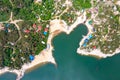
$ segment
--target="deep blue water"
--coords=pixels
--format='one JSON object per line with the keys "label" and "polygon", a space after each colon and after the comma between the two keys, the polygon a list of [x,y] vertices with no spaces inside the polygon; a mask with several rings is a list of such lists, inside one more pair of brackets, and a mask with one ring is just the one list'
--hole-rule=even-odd
{"label": "deep blue water", "polygon": [[[82,56],[76,53],[76,51],[79,46],[79,42],[82,38],[82,35],[86,35],[87,33],[87,29],[84,25],[80,25],[69,35],[64,34],[66,33],[62,33],[54,38],[53,43],[55,50],[53,51],[53,55],[55,58],[57,65],[58,66],[54,66],[54,65],[49,63],[49,64],[44,65],[30,72],[25,74],[25,76],[21,79],[24,80],[120,80],[120,54],[116,55],[115,56],[104,59],[100,59],[100,60],[93,57],[86,56]],[[15,80],[16,75],[8,73],[4,74],[5,75],[0,76],[0,80]]]}

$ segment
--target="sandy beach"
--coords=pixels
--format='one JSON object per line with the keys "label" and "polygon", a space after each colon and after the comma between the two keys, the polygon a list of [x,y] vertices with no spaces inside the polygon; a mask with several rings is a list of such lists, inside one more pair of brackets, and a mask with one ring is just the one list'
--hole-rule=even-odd
{"label": "sandy beach", "polygon": [[77,18],[74,24],[70,26],[69,25],[69,30],[67,24],[62,20],[57,19],[50,21],[50,34],[48,38],[47,45],[50,47],[48,47],[41,52],[40,54],[35,56],[35,58],[31,63],[25,64],[21,67],[23,68],[19,70],[9,70],[9,68],[7,67],[3,69],[0,70],[0,74],[2,74],[6,72],[10,72],[18,74],[17,75],[17,79],[15,80],[20,80],[24,75],[25,71],[34,67],[35,66],[40,64],[43,63],[49,62],[54,64],[57,65],[52,55],[53,48],[52,43],[52,39],[57,35],[62,32],[67,32],[65,33],[70,34],[71,31],[76,27],[78,26],[76,25],[83,23],[86,19],[86,15],[85,17],[86,13],[86,11],[84,14]]}
{"label": "sandy beach", "polygon": [[77,51],[77,53],[82,54],[80,55],[90,56],[88,55],[93,56],[100,58],[103,58],[110,57],[114,55],[119,53],[120,51],[120,49],[116,49],[116,51],[112,54],[105,54],[100,51],[100,49],[95,49],[90,52],[89,52],[85,50],[80,50],[80,48],[78,48]]}
{"label": "sandy beach", "polygon": [[[0,70],[0,75],[5,73],[7,72],[11,72],[17,74],[17,79],[15,80],[20,80],[24,75],[25,71],[32,68],[37,65],[44,63],[48,63],[49,62],[54,64],[57,65],[52,55],[52,52],[54,48],[53,49],[52,43],[52,39],[57,35],[62,32],[65,32],[66,34],[70,34],[71,31],[76,27],[78,26],[76,25],[83,23],[86,19],[86,12],[84,12],[84,14],[78,17],[74,23],[70,26],[68,26],[66,22],[62,20],[57,19],[53,20],[50,21],[50,29],[49,33],[50,32],[47,43],[47,48],[40,52],[40,54],[35,56],[35,59],[30,63],[25,64],[21,67],[23,68],[19,70],[10,70],[8,69],[10,68],[6,67]],[[16,23],[20,21],[23,21],[21,20],[17,20],[17,21],[12,19],[13,15],[12,15],[13,13],[11,12],[11,15],[9,20],[12,21],[9,23],[12,23],[16,25],[19,31],[19,27]],[[70,4],[68,0],[66,1],[67,7],[64,12],[66,11],[68,7],[71,3]],[[0,27],[1,30],[4,28]],[[42,0],[37,0],[40,1]]]}
{"label": "sandy beach", "polygon": [[[91,25],[87,22],[90,20],[86,20],[86,12],[85,12],[78,17],[77,18],[75,22],[70,26],[68,26],[66,22],[62,20],[58,19],[52,20],[50,22],[50,26],[49,26],[50,28],[49,35],[47,43],[47,48],[40,52],[40,54],[35,56],[35,58],[31,63],[25,64],[21,67],[23,68],[19,70],[9,70],[9,68],[7,67],[3,69],[0,70],[0,75],[6,72],[10,72],[18,74],[17,75],[17,79],[15,80],[19,80],[23,77],[26,70],[33,68],[33,67],[42,63],[49,63],[49,62],[54,64],[57,65],[57,63],[55,61],[54,57],[51,55],[53,55],[52,50],[53,52],[54,48],[52,45],[52,39],[57,35],[62,32],[66,32],[64,33],[69,34],[78,26],[76,25],[83,24],[84,24],[84,21],[88,29],[88,34],[85,36],[83,38],[80,42],[79,45],[81,46],[77,49],[77,53],[83,55],[90,55],[97,56],[101,58],[104,58],[115,55],[116,54],[119,52],[120,52],[120,49],[118,49],[112,54],[104,54],[98,49],[93,50],[90,52],[85,51],[87,50],[80,50],[80,48],[84,41],[87,36],[88,38],[88,35],[92,33],[92,29],[93,29],[92,25]],[[2,28],[1,26],[0,29]]]}
{"label": "sandy beach", "polygon": [[119,53],[120,52],[120,48],[116,49],[116,51],[112,54],[108,54],[110,53],[105,54],[100,51],[100,49],[95,49],[89,52],[88,51],[84,49],[80,49],[80,48],[84,42],[84,41],[88,36],[88,35],[93,33],[92,28],[93,30],[93,26],[89,24],[89,20],[86,20],[85,26],[86,25],[88,29],[88,33],[85,37],[84,35],[83,38],[80,42],[79,44],[79,48],[77,49],[77,53],[83,55],[90,56],[94,56],[99,58],[103,58],[110,57],[114,55]]}

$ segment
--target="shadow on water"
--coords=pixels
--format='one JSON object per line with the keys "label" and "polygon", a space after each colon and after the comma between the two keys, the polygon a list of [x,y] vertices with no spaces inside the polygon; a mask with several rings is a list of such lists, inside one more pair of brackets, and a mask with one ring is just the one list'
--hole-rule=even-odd
{"label": "shadow on water", "polygon": [[[120,71],[120,54],[114,56],[109,58],[99,60],[93,57],[86,56],[82,56],[77,54],[76,51],[79,46],[79,42],[82,38],[82,35],[86,35],[87,33],[87,29],[84,25],[80,25],[69,35],[64,34],[66,33],[61,33],[60,35],[55,37],[53,41],[53,43],[55,50],[53,51],[53,55],[55,58],[57,65],[57,67],[56,67],[52,64],[49,63],[49,64],[44,65],[37,69],[29,73],[26,73],[22,80],[120,80],[120,75],[119,77]],[[0,76],[0,80],[10,80],[8,79],[2,79]]]}

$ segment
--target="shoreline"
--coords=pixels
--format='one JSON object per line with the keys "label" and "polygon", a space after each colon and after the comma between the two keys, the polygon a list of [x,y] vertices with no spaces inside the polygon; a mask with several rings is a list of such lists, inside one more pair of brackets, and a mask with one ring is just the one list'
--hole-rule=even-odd
{"label": "shoreline", "polygon": [[120,50],[119,49],[115,49],[117,50],[112,54],[105,54],[100,51],[100,49],[96,49],[89,52],[84,49],[85,50],[80,50],[80,48],[78,48],[77,51],[78,54],[87,56],[91,56],[96,57],[100,59],[100,58],[104,58],[111,57],[112,56],[120,53]]}
{"label": "shoreline", "polygon": [[27,73],[31,72],[36,69],[50,62],[43,62],[45,63],[41,63],[39,64],[34,66],[34,67],[27,69],[26,69],[25,73]]}
{"label": "shoreline", "polygon": [[89,52],[84,49],[79,50],[81,49],[80,48],[84,42],[84,41],[88,36],[88,35],[93,33],[92,28],[93,30],[93,26],[89,24],[89,20],[87,20],[85,24],[88,30],[88,32],[86,36],[83,36],[82,40],[79,42],[79,48],[77,49],[77,53],[81,55],[90,56],[96,57],[99,58],[105,58],[110,57],[116,54],[119,54],[120,52],[120,48],[116,49],[116,51],[111,54],[107,54],[109,53],[105,54],[100,51],[100,49],[95,49]]}
{"label": "shoreline", "polygon": [[56,19],[51,21],[50,22],[50,34],[48,38],[47,45],[49,45],[49,48],[47,48],[40,52],[40,54],[35,56],[34,62],[33,60],[31,63],[24,64],[20,70],[15,70],[17,69],[13,70],[9,70],[9,69],[10,68],[6,67],[0,70],[0,75],[5,73],[8,72],[14,73],[18,75],[17,76],[16,80],[20,80],[24,75],[25,71],[30,70],[28,69],[33,69],[34,67],[43,63],[52,63],[57,66],[57,65],[52,55],[52,50],[53,52],[54,48],[52,45],[52,39],[56,36],[62,32],[65,32],[66,34],[70,34],[70,32],[72,32],[74,28],[78,27],[76,26],[82,23],[86,20],[86,12],[84,12],[84,14],[77,18],[75,22],[69,27],[69,30],[68,27],[65,21]]}
{"label": "shoreline", "polygon": [[8,72],[14,73],[17,74],[17,79],[15,80],[20,80],[24,75],[24,73],[30,70],[30,71],[36,68],[36,66],[38,67],[42,65],[42,64],[51,63],[55,65],[56,67],[57,65],[53,56],[52,50],[53,51],[54,49],[54,45],[53,47],[52,42],[53,38],[62,32],[66,33],[68,35],[77,27],[78,27],[79,24],[85,24],[88,30],[88,31],[87,35],[83,37],[79,44],[80,45],[78,49],[77,48],[77,53],[81,55],[92,56],[94,56],[100,58],[104,58],[112,56],[119,53],[120,51],[120,49],[117,49],[116,52],[115,52],[112,54],[103,54],[99,49],[95,49],[90,52],[88,52],[84,49],[85,50],[80,50],[81,45],[82,45],[84,40],[88,35],[92,33],[92,27],[93,29],[92,25],[91,25],[87,22],[90,21],[86,19],[86,10],[83,14],[78,17],[77,18],[75,22],[70,26],[68,26],[66,22],[62,20],[57,19],[53,20],[50,21],[50,29],[49,33],[50,33],[48,37],[47,44],[48,47],[40,52],[40,54],[35,56],[35,59],[30,63],[24,64],[20,70],[10,70],[8,69],[10,68],[6,67],[0,70],[0,75],[5,73]]}

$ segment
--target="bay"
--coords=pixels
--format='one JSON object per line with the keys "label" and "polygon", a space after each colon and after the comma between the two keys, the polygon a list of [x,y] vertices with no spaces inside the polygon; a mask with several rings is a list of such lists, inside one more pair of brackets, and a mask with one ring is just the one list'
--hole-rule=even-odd
{"label": "bay", "polygon": [[[79,47],[79,43],[82,38],[82,35],[86,35],[87,33],[87,28],[85,27],[86,26],[81,24],[69,35],[64,34],[66,33],[62,33],[54,38],[53,41],[53,45],[55,49],[53,52],[53,55],[56,61],[57,65],[57,66],[54,65],[50,63],[43,65],[36,69],[30,72],[25,74],[25,76],[21,79],[24,80],[120,80],[120,54],[116,55],[112,57],[110,57],[103,59],[97,59],[93,57],[87,56],[83,56],[76,53],[77,48]],[[0,80],[16,80],[14,79],[16,75],[14,74],[7,73],[1,76],[0,75]]]}

